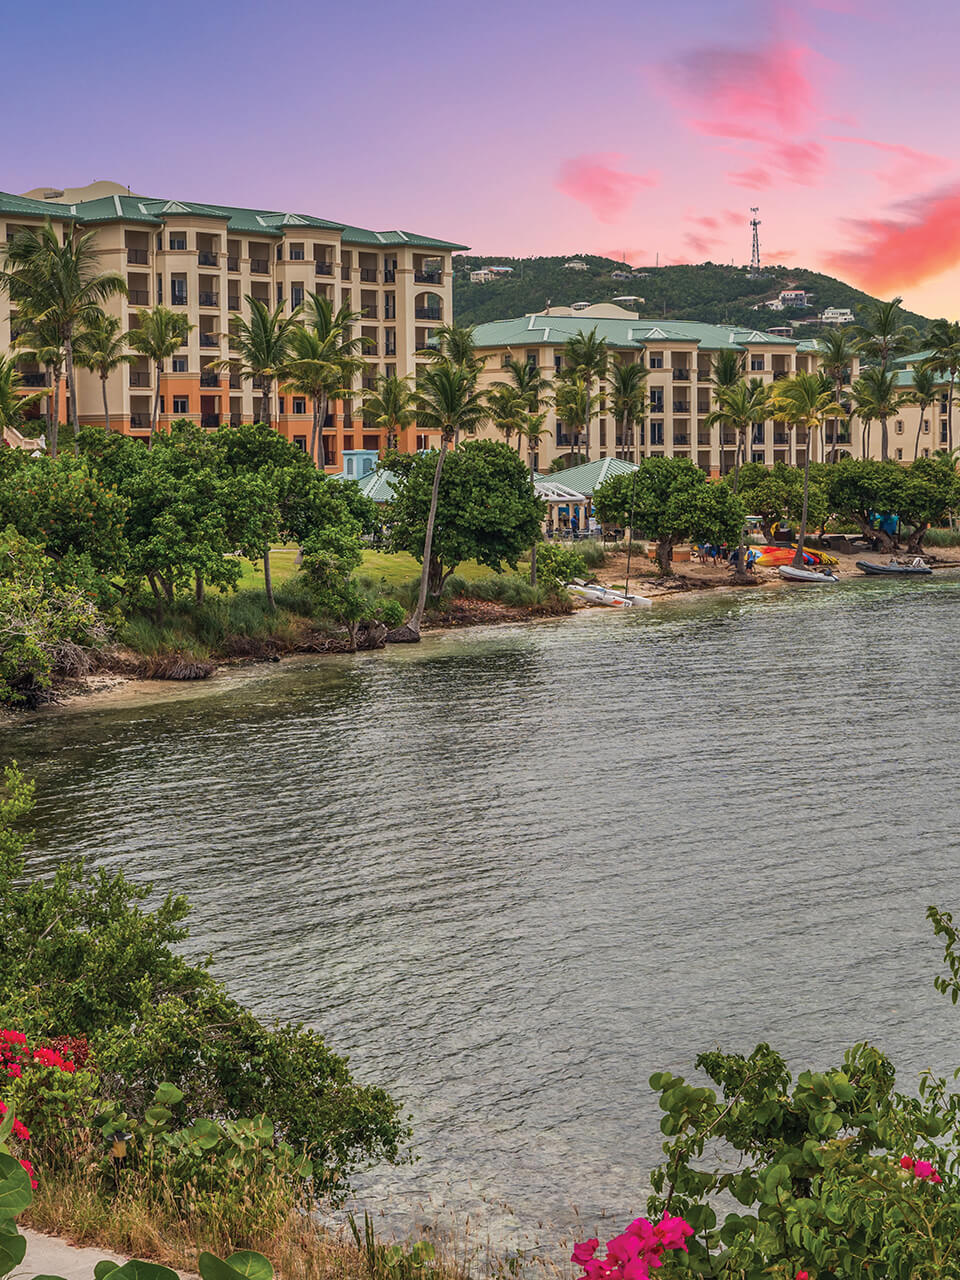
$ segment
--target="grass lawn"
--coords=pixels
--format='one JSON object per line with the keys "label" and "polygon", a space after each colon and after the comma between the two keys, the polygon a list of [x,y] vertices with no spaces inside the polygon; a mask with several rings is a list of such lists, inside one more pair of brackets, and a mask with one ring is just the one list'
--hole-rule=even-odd
{"label": "grass lawn", "polygon": [[[365,550],[359,573],[385,579],[391,585],[401,584],[419,576],[421,566],[410,554]],[[296,573],[297,548],[292,546],[273,550],[271,554],[271,566],[273,583],[277,587]],[[242,563],[242,574],[239,588],[263,588],[264,584],[262,562],[254,563],[244,559]],[[469,581],[492,576],[491,570],[470,560],[459,566],[457,573]]]}

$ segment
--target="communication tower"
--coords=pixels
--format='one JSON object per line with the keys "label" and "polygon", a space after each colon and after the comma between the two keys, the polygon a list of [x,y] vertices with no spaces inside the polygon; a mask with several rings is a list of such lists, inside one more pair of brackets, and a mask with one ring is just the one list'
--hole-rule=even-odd
{"label": "communication tower", "polygon": [[759,276],[761,271],[759,236],[759,231],[760,221],[757,215],[759,211],[758,207],[751,207],[752,218],[750,224],[752,232],[752,248],[750,270],[751,276]]}

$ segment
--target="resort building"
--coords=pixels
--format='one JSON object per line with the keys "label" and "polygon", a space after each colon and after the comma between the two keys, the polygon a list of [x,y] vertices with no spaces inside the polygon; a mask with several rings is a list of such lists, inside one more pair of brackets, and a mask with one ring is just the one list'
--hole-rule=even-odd
{"label": "resort building", "polygon": [[[564,345],[580,331],[594,331],[606,341],[612,359],[643,364],[647,371],[647,413],[634,429],[632,441],[624,438],[621,426],[613,419],[607,381],[599,384],[599,408],[591,426],[591,457],[611,456],[633,459],[650,456],[686,457],[714,476],[732,468],[737,438],[734,431],[706,421],[716,406],[711,374],[714,357],[724,349],[742,354],[746,376],[773,383],[801,370],[813,372],[818,367],[817,342],[803,342],[757,330],[691,322],[642,319],[615,304],[603,303],[576,310],[560,306],[514,319],[481,324],[474,330],[478,353],[484,362],[480,385],[487,387],[508,377],[505,370],[511,359],[535,365],[551,381],[564,367]],[[783,423],[771,421],[755,424],[749,448],[749,459],[770,466],[776,462],[803,463],[805,443],[803,433],[789,430]],[[570,458],[581,452],[568,426],[550,409],[534,461],[535,470],[546,472],[555,458]],[[828,427],[831,441],[835,434],[844,451],[859,457],[859,433],[844,420]],[[483,433],[495,439],[496,429],[488,426]]]}
{"label": "resort building", "polygon": [[853,312],[850,308],[828,307],[823,310],[819,318],[821,323],[841,326],[855,324],[855,317]]}
{"label": "resort building", "polygon": [[[452,253],[466,246],[405,231],[374,231],[301,213],[135,196],[117,184],[101,182],[75,191],[38,191],[27,197],[0,194],[0,239],[11,240],[18,232],[50,220],[60,235],[93,229],[103,269],[120,273],[128,285],[128,296],[111,299],[105,306],[127,329],[137,326],[137,311],[159,303],[185,313],[193,327],[180,353],[172,357],[160,375],[160,425],[187,416],[209,428],[255,420],[260,389],[233,370],[215,370],[214,362],[230,359],[230,317],[248,314],[247,295],[293,312],[311,291],[326,295],[336,308],[346,302],[363,316],[357,330],[367,341],[357,391],[373,387],[377,374],[416,375],[438,324],[452,321]],[[111,374],[106,385],[111,425],[137,436],[149,433],[156,372],[144,358]],[[341,472],[344,452],[381,449],[384,435],[363,422],[359,396],[333,404],[323,426],[328,471]],[[282,394],[275,426],[290,440],[307,449],[313,408],[308,398]],[[97,376],[78,369],[78,413],[83,424],[103,423],[101,386]],[[19,330],[7,297],[0,295],[0,352],[9,349]],[[414,426],[401,433],[400,447],[411,450],[435,445],[436,440]],[[47,386],[47,376],[36,364],[21,363],[29,389]]]}

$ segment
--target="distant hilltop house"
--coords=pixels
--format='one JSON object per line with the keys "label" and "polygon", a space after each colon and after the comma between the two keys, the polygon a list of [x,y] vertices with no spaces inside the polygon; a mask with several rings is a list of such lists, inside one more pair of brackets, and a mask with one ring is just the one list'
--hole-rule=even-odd
{"label": "distant hilltop house", "polygon": [[513,273],[513,268],[504,266],[488,266],[471,271],[469,277],[471,283],[488,283],[499,278],[505,277]]}
{"label": "distant hilltop house", "polygon": [[850,308],[828,307],[823,310],[820,317],[821,322],[826,324],[843,325],[855,323],[855,317],[853,312]]}
{"label": "distant hilltop house", "polygon": [[776,336],[790,338],[793,332],[793,325],[784,325],[782,326],[770,326],[766,332]]}
{"label": "distant hilltop house", "polygon": [[792,308],[805,308],[809,306],[811,296],[803,289],[785,289],[780,291],[777,298],[766,301],[764,305],[769,309],[777,311]]}
{"label": "distant hilltop house", "polygon": [[617,280],[626,280],[632,278],[632,272],[628,271],[617,270],[611,273],[611,278]]}
{"label": "distant hilltop house", "polygon": [[568,269],[580,271],[584,271],[588,270],[588,264],[580,260],[571,260],[563,263],[563,269]]}

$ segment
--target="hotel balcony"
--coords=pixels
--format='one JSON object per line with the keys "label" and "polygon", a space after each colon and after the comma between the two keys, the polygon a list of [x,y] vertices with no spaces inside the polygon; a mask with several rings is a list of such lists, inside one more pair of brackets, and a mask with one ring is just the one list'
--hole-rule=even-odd
{"label": "hotel balcony", "polygon": [[49,374],[42,372],[28,372],[20,375],[20,383],[23,387],[36,388],[45,387],[50,385]]}
{"label": "hotel balcony", "polygon": [[443,272],[434,270],[428,271],[421,270],[414,272],[414,278],[415,282],[419,283],[439,285],[443,283]]}
{"label": "hotel balcony", "polygon": [[219,263],[219,253],[208,250],[200,250],[197,255],[198,261],[198,265],[203,266],[209,266],[216,267]]}
{"label": "hotel balcony", "polygon": [[130,426],[131,430],[149,430],[150,426],[150,414],[143,412],[131,412],[130,417]]}
{"label": "hotel balcony", "polygon": [[128,305],[136,307],[145,307],[149,306],[149,290],[129,288],[127,295]]}
{"label": "hotel balcony", "polygon": [[219,308],[219,295],[215,292],[208,290],[201,290],[198,294],[198,303],[200,307]]}
{"label": "hotel balcony", "polygon": [[228,295],[227,306],[228,310],[235,311],[239,311],[241,308],[241,301],[239,296]]}
{"label": "hotel balcony", "polygon": [[148,250],[139,248],[127,248],[127,263],[131,265],[147,265],[149,259]]}
{"label": "hotel balcony", "polygon": [[218,388],[220,384],[220,376],[217,371],[203,370],[200,375],[200,387]]}
{"label": "hotel balcony", "polygon": [[361,267],[359,272],[361,282],[370,282],[377,283],[380,274],[376,268],[368,267]]}
{"label": "hotel balcony", "polygon": [[129,377],[129,386],[132,388],[149,388],[151,385],[151,375],[149,371],[130,370]]}
{"label": "hotel balcony", "polygon": [[237,257],[228,255],[227,260],[227,270],[231,273],[239,273],[239,258]]}
{"label": "hotel balcony", "polygon": [[334,263],[317,260],[314,265],[315,275],[322,276],[333,276],[334,272]]}
{"label": "hotel balcony", "polygon": [[674,414],[689,414],[690,408],[689,402],[675,400],[673,403],[673,410]]}
{"label": "hotel balcony", "polygon": [[250,263],[250,270],[252,274],[269,274],[270,268],[269,260],[258,258],[251,258]]}
{"label": "hotel balcony", "polygon": [[690,372],[689,368],[674,368],[672,371],[673,381],[690,381]]}
{"label": "hotel balcony", "polygon": [[201,413],[200,422],[201,427],[209,429],[218,428],[221,424],[221,415],[218,413]]}
{"label": "hotel balcony", "polygon": [[199,345],[203,348],[219,348],[220,344],[220,339],[218,334],[210,332],[201,332],[199,335]]}

